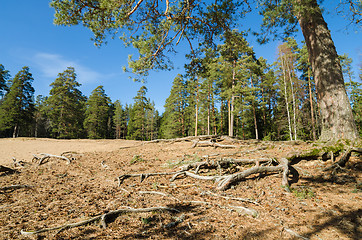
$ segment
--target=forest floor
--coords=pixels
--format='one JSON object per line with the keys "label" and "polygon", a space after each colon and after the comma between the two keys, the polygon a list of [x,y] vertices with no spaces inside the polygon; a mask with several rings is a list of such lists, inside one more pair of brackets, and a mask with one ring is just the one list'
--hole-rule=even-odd
{"label": "forest floor", "polygon": [[[256,174],[224,191],[217,191],[213,181],[195,179],[188,177],[178,177],[175,181],[170,182],[171,175],[159,176],[149,176],[141,182],[139,177],[126,178],[120,186],[116,178],[123,174],[134,174],[177,171],[183,164],[201,161],[205,155],[222,157],[223,154],[237,158],[251,159],[264,158],[280,158],[292,151],[301,151],[309,148],[313,145],[301,142],[279,142],[245,141],[227,142],[236,146],[233,150],[209,147],[192,147],[192,141],[148,143],[122,140],[63,140],[19,138],[17,139],[0,139],[0,165],[15,168],[12,164],[14,158],[31,164],[21,168],[16,166],[18,173],[8,174],[0,172],[0,188],[13,185],[26,185],[32,187],[0,191],[0,239],[313,239],[362,239],[362,157],[352,156],[345,168],[337,172],[322,172],[322,169],[331,164],[330,160],[301,161],[294,166],[300,174],[299,181],[291,185],[291,193],[281,187],[281,174]],[[32,235],[22,235],[21,231],[32,231],[84,221],[98,215],[119,209],[139,209],[162,206],[178,210],[178,212],[156,211],[137,213],[127,213],[108,218],[106,227],[101,227],[99,221],[72,228],[49,231]],[[41,166],[31,162],[34,154],[46,153],[58,155],[66,151],[76,151],[75,158],[69,165],[63,159],[51,158]],[[200,169],[199,174],[212,176],[222,171],[236,171],[235,167],[227,170]]]}

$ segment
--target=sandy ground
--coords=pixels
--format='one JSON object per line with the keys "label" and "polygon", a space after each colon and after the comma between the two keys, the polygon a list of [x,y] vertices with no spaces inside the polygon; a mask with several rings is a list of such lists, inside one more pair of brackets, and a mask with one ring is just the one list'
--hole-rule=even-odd
{"label": "sandy ground", "polygon": [[46,153],[50,154],[59,155],[64,152],[71,151],[80,153],[89,152],[110,152],[118,149],[121,147],[129,146],[136,143],[135,141],[115,140],[91,140],[87,139],[77,140],[59,140],[43,138],[15,138],[17,139],[8,138],[6,139],[0,138],[0,164],[9,164],[13,161],[12,158],[16,158],[18,160],[27,161],[31,160],[34,154]]}
{"label": "sandy ground", "polygon": [[[17,167],[18,173],[0,173],[0,189],[11,185],[27,185],[32,187],[13,190],[0,190],[0,239],[206,239],[309,239],[313,240],[348,239],[357,240],[362,239],[362,157],[353,156],[345,168],[336,172],[323,172],[322,169],[329,165],[330,161],[302,161],[295,166],[300,175],[299,181],[293,184],[291,193],[281,188],[281,174],[260,174],[254,175],[225,191],[217,191],[215,182],[207,180],[198,180],[188,177],[178,176],[175,181],[170,182],[171,175],[155,176],[131,177],[126,179],[119,185],[117,178],[124,174],[134,174],[177,171],[180,166],[204,160],[203,156],[210,155],[209,161],[215,161],[222,156],[247,159],[274,158],[279,159],[290,152],[301,151],[312,147],[305,143],[297,144],[245,141],[224,143],[236,145],[235,149],[215,149],[211,147],[201,147],[191,148],[191,142],[141,144],[141,142],[120,140],[74,140],[24,139],[0,139],[0,148],[1,164],[12,168],[12,156],[27,163],[25,167]],[[161,206],[175,209],[179,212],[156,211],[141,213],[128,213],[106,219],[106,228],[102,227],[99,221],[75,228],[49,231],[33,236],[23,236],[20,231],[31,231],[77,223],[114,210],[131,208],[140,209]],[[52,159],[39,166],[31,161],[33,154],[41,153],[60,154],[65,151],[75,151],[82,154],[74,155],[75,159],[70,164],[58,159]],[[252,166],[232,167],[226,170],[201,168],[199,174],[203,176],[212,176],[220,174],[231,174],[236,171],[242,171]]]}

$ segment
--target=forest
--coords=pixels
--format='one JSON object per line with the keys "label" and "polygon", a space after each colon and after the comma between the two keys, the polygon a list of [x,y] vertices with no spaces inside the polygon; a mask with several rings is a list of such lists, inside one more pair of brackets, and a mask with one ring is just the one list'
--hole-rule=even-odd
{"label": "forest", "polygon": [[[103,87],[99,85],[87,98],[79,89],[80,85],[77,81],[76,70],[70,66],[50,84],[51,88],[48,96],[34,96],[33,79],[30,69],[25,66],[13,78],[4,65],[0,64],[0,137],[41,137],[65,139],[78,138],[151,140],[203,135],[225,135],[234,136],[241,139],[280,140],[317,140],[321,132],[321,119],[315,84],[305,44],[299,46],[294,38],[287,38],[285,42],[278,46],[278,60],[270,64],[262,57],[258,58],[242,33],[234,31],[223,36],[223,43],[214,48],[203,46],[198,49],[200,58],[191,58],[185,66],[185,74],[175,76],[170,94],[164,105],[165,111],[160,115],[151,99],[147,97],[147,87],[142,85],[131,104],[122,104],[122,99],[112,102]],[[352,59],[345,54],[339,56],[345,81],[345,85],[359,133],[362,137],[362,68],[357,79],[351,67]]]}

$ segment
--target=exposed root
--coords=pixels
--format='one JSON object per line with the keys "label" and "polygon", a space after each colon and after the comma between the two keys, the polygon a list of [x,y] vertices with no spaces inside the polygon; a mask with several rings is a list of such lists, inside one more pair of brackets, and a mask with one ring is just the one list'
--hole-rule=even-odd
{"label": "exposed root", "polygon": [[21,234],[24,235],[32,235],[50,231],[59,230],[58,233],[67,229],[68,229],[85,225],[98,221],[100,221],[100,223],[105,229],[107,226],[107,218],[111,216],[116,217],[124,213],[139,213],[148,212],[159,211],[180,212],[176,209],[167,207],[161,207],[163,206],[159,207],[141,208],[138,209],[128,208],[111,211],[103,214],[100,214],[92,218],[82,221],[50,228],[46,228],[35,231],[27,231],[21,230]]}
{"label": "exposed root", "polygon": [[[224,190],[254,174],[277,173],[282,172],[282,186],[286,187],[286,190],[289,190],[289,174],[293,174],[293,182],[297,182],[299,174],[293,167],[289,165],[289,161],[285,158],[282,158],[279,163],[274,159],[265,158],[259,159],[238,159],[227,158],[214,161],[206,161],[187,164],[181,167],[181,170],[176,172],[143,173],[139,174],[125,174],[118,177],[119,187],[125,179],[132,177],[140,177],[141,182],[145,179],[150,176],[173,175],[170,181],[174,181],[181,176],[185,176],[200,180],[210,180],[218,183],[216,189],[220,190]],[[209,176],[199,175],[198,173],[201,167],[206,168],[216,168],[220,170],[223,168],[228,169],[233,164],[238,165],[255,164],[255,166],[243,171],[228,175],[219,175]],[[269,163],[270,166],[261,165],[261,163]],[[194,172],[188,171],[195,168]],[[270,165],[274,164],[277,166],[271,166]]]}
{"label": "exposed root", "polygon": [[326,171],[337,168],[344,167],[348,161],[351,156],[352,152],[362,153],[362,148],[352,147],[350,147],[344,152],[339,160],[340,161],[338,161],[334,163],[330,166],[322,170],[325,171]]}
{"label": "exposed root", "polygon": [[34,187],[27,185],[10,185],[12,186],[8,186],[2,187],[1,186],[0,191],[5,192],[11,192],[15,190],[23,188],[25,188],[29,189]]}
{"label": "exposed root", "polygon": [[183,171],[179,171],[177,172],[168,172],[154,173],[150,173],[132,174],[124,174],[118,177],[118,185],[120,186],[123,182],[126,179],[132,177],[140,177],[140,182],[141,182],[150,176],[156,176],[169,175],[173,175],[181,172]]}
{"label": "exposed root", "polygon": [[[225,206],[215,203],[208,202],[204,201],[187,201],[181,200],[169,194],[164,193],[155,191],[141,191],[137,193],[144,194],[155,194],[174,199],[178,201],[179,202],[189,204],[193,204],[210,205],[210,206],[214,205],[220,208],[225,209],[230,211],[234,211],[248,215],[252,215],[254,217],[258,216],[258,212],[255,210],[251,208],[247,208],[242,206],[233,206],[231,205]],[[233,198],[229,197],[231,198],[226,198],[228,199],[237,200],[241,200],[238,198]]]}
{"label": "exposed root", "polygon": [[18,171],[4,166],[2,165],[0,165],[0,172],[2,172],[8,174],[16,173]]}
{"label": "exposed root", "polygon": [[220,195],[213,193],[209,191],[205,191],[207,192],[204,192],[204,194],[207,194],[211,196],[222,198],[229,200],[233,200],[245,202],[252,203],[256,205],[260,205],[258,202],[254,201],[253,201],[249,199],[234,197]]}
{"label": "exposed root", "polygon": [[194,143],[192,146],[192,148],[199,147],[211,147],[209,146],[216,148],[225,148],[223,149],[230,148],[236,148],[236,146],[232,145],[223,145],[218,143],[211,140],[207,141],[193,141]]}
{"label": "exposed root", "polygon": [[64,153],[61,155],[54,155],[45,153],[41,153],[42,157],[41,157],[34,155],[33,156],[33,160],[31,161],[37,161],[39,166],[47,162],[45,161],[48,160],[51,158],[56,158],[64,160],[68,163],[66,164],[70,164],[73,159],[70,157],[63,156],[65,155],[69,155],[71,156],[71,153],[69,152]]}

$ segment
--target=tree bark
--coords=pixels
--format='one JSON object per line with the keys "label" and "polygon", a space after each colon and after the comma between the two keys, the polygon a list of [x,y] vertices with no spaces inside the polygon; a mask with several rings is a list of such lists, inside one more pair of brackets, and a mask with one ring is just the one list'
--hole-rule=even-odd
{"label": "tree bark", "polygon": [[342,70],[336,49],[329,30],[316,0],[298,0],[297,2],[302,6],[296,14],[306,42],[313,73],[316,83],[317,97],[320,104],[320,108],[322,120],[322,130],[320,140],[325,141],[333,141],[339,139],[355,140],[359,138],[352,111],[345,89]]}

